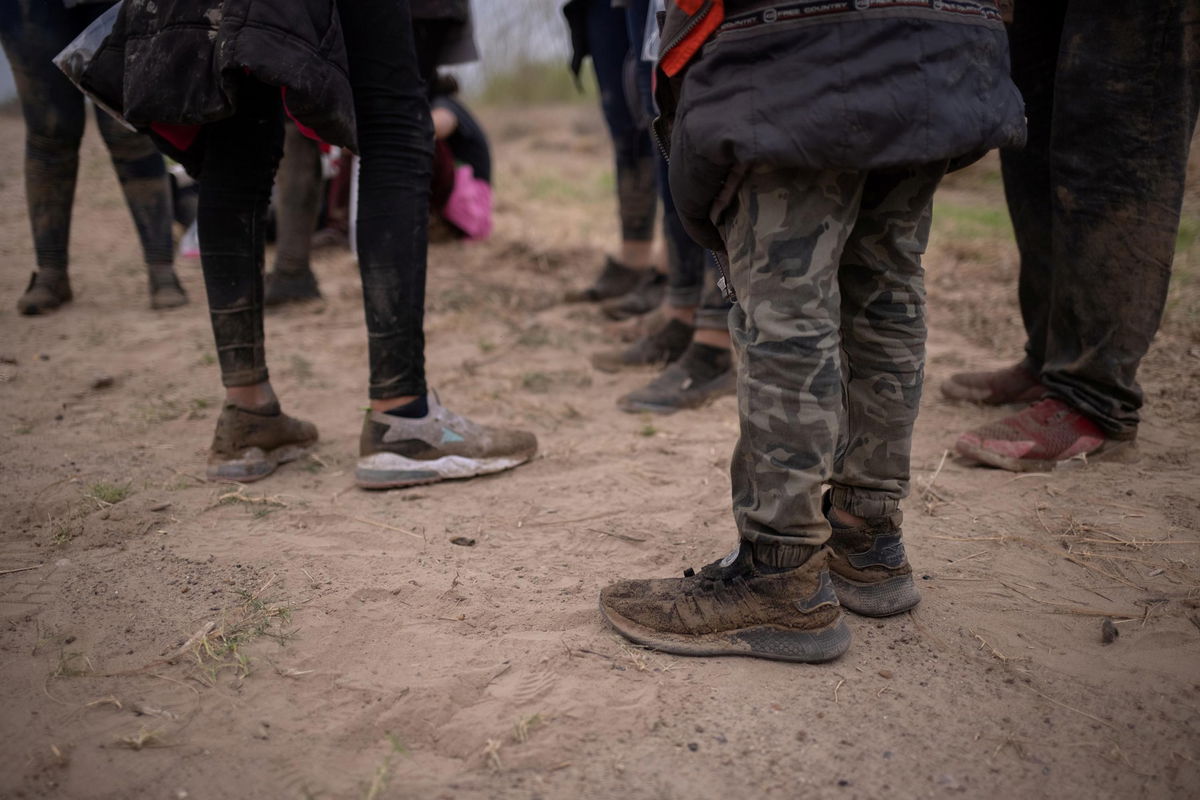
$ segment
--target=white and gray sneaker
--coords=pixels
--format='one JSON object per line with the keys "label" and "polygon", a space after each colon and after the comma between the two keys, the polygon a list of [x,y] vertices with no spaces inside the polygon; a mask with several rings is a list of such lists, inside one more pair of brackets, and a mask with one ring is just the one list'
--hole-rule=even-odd
{"label": "white and gray sneaker", "polygon": [[375,411],[367,411],[360,441],[360,455],[356,470],[356,484],[363,489],[386,489],[431,483],[447,479],[467,478],[507,470],[531,459],[537,452],[537,438],[530,432],[482,426],[443,407],[434,393],[427,394],[428,414],[420,418],[406,418]]}

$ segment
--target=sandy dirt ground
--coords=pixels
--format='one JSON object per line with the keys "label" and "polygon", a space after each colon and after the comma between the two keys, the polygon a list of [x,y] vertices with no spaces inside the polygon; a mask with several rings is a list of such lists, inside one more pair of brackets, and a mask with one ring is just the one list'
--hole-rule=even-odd
{"label": "sandy dirt ground", "polygon": [[[1200,260],[1197,194],[1191,193],[1167,322],[1142,370],[1148,401],[1137,464],[1070,464],[1050,474],[1015,475],[976,468],[946,456],[960,430],[1007,412],[946,403],[935,387],[953,369],[1010,363],[1021,347],[1015,259],[994,158],[950,179],[941,196],[928,264],[932,329],[926,398],[916,437],[905,533],[924,599],[916,611],[887,621],[850,618],[856,641],[847,656],[827,666],[801,666],[742,659],[679,659],[630,647],[604,626],[595,606],[600,588],[615,578],[671,575],[721,556],[733,545],[727,464],[737,431],[734,399],[666,418],[621,414],[613,401],[653,375],[594,373],[587,358],[616,340],[596,310],[557,301],[593,275],[615,230],[608,148],[593,108],[486,112],[498,155],[498,231],[488,244],[435,246],[430,259],[428,358],[431,381],[450,407],[481,420],[528,427],[541,438],[538,460],[504,475],[388,493],[364,493],[351,486],[365,387],[366,346],[356,270],[348,253],[322,251],[316,264],[327,302],[268,317],[268,356],[285,409],[316,422],[323,437],[315,456],[243,490],[201,480],[221,392],[197,263],[179,267],[194,303],[181,311],[150,312],[135,237],[101,144],[88,133],[72,244],[75,303],[51,317],[23,319],[13,309],[33,261],[22,196],[20,122],[0,120],[0,798],[257,798],[1196,797],[1200,792]],[[1120,631],[1115,643],[1100,642],[1105,617]]]}

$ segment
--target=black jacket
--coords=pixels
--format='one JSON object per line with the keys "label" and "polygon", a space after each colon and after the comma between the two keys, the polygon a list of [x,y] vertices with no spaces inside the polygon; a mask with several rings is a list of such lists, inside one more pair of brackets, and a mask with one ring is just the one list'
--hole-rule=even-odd
{"label": "black jacket", "polygon": [[[723,25],[673,77],[660,75],[658,95],[664,117],[655,128],[671,152],[670,184],[675,204],[690,234],[712,250],[724,249],[716,225],[741,170],[763,165],[785,168],[864,170],[960,158],[996,147],[1022,144],[1025,136],[1023,98],[1009,78],[1008,38],[992,0],[814,0],[800,1],[725,0]],[[670,2],[663,32],[664,60],[716,3],[695,3],[702,11],[688,15],[677,2]]]}
{"label": "black jacket", "polygon": [[[194,126],[216,121],[234,114],[241,76],[248,74],[269,85],[285,87],[288,112],[330,144],[354,148],[356,138],[353,100],[344,43],[334,0],[126,0],[110,35],[86,68],[79,83],[138,129],[150,129],[152,124]],[[197,164],[176,151],[191,172]]]}

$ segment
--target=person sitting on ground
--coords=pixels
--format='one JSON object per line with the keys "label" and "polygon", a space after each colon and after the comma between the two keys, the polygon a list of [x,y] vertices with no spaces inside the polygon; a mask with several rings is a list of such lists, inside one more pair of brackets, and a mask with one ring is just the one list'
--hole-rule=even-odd
{"label": "person sitting on ground", "polygon": [[429,185],[433,135],[428,101],[419,76],[408,3],[365,0],[225,0],[222,14],[214,20],[208,0],[180,0],[153,12],[144,4],[125,3],[108,40],[89,68],[92,90],[136,126],[154,129],[177,159],[200,177],[199,220],[201,256],[226,399],[209,453],[208,478],[243,482],[261,479],[317,442],[316,427],[283,414],[269,379],[264,350],[262,268],[266,209],[283,141],[285,112],[329,143],[356,149],[362,159],[357,236],[370,357],[369,408],[364,420],[355,480],[362,488],[383,489],[496,472],[527,461],[536,453],[537,439],[527,432],[484,427],[447,410],[425,386],[423,325]]}
{"label": "person sitting on ground", "polygon": [[458,83],[452,75],[438,75],[433,89],[431,104],[436,143],[434,174],[431,204],[435,221],[453,238],[463,238],[474,241],[485,239],[492,233],[492,159],[489,142],[483,127],[457,95]]}
{"label": "person sitting on ground", "polygon": [[1129,460],[1136,457],[1136,438],[1144,396],[1135,376],[1160,324],[1167,296],[1185,185],[1188,154],[1200,107],[1200,2],[1193,0],[1149,3],[1127,0],[1095,6],[1074,0],[1016,1],[1010,30],[1014,79],[1024,94],[1030,131],[1027,147],[1001,151],[1002,174],[1020,256],[1018,296],[1027,337],[1023,361],[1006,369],[955,374],[941,385],[944,396],[991,405],[1028,404],[1025,409],[962,434],[955,446],[959,454],[981,464],[1015,471],[1046,470],[1070,458]]}
{"label": "person sitting on ground", "polygon": [[851,644],[840,606],[868,616],[886,616],[907,610],[920,601],[902,543],[900,503],[909,489],[911,438],[922,388],[926,331],[921,260],[930,229],[933,193],[952,159],[1021,141],[1025,132],[1020,96],[1008,77],[1005,31],[991,0],[911,5],[826,4],[818,17],[755,0],[697,2],[668,2],[658,88],[664,117],[678,111],[669,140],[671,193],[690,232],[706,247],[727,254],[730,285],[736,295],[729,319],[737,365],[741,433],[732,460],[733,511],[740,541],[728,556],[682,578],[621,581],[600,594],[601,613],[618,632],[636,642],[680,655],[739,655],[815,663],[839,657]]}
{"label": "person sitting on ground", "polygon": [[[113,3],[109,0],[37,0],[37,2],[0,2],[0,42],[12,68],[26,128],[25,193],[34,242],[37,268],[16,307],[24,315],[45,314],[74,299],[68,272],[68,248],[80,147],[86,119],[85,96],[53,65],[53,59]],[[97,108],[96,121],[134,221],[148,271],[151,308],[171,309],[187,304],[187,296],[175,273],[170,188],[164,161],[149,137],[128,130]]]}

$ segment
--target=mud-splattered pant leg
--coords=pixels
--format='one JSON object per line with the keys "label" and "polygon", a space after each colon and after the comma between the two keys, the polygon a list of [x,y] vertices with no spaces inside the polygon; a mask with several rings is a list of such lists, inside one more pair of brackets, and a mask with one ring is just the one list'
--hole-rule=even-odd
{"label": "mud-splattered pant leg", "polygon": [[1026,367],[1038,372],[1049,390],[1096,421],[1111,436],[1127,439],[1136,435],[1143,395],[1135,374],[1159,326],[1167,294],[1185,184],[1188,152],[1200,107],[1200,0],[1117,0],[1099,5],[1079,0],[1018,1],[1010,31],[1014,78],[1026,100],[1030,135],[1026,148],[1002,153],[1004,181],[1021,256],[1020,299],[1028,337]]}
{"label": "mud-splattered pant leg", "polygon": [[846,400],[837,457],[830,480],[832,505],[868,519],[891,515],[898,511],[900,500],[908,494],[912,434],[923,386],[926,335],[924,275],[921,260],[929,236],[933,194],[946,168],[944,163],[870,172],[863,185],[857,219],[842,254],[838,278],[841,300],[842,379]]}
{"label": "mud-splattered pant leg", "polygon": [[[67,9],[59,2],[12,1],[0,3],[0,39],[12,67],[26,126],[25,178],[27,203],[38,267],[63,271],[68,265],[68,246],[81,140],[85,124],[85,105],[83,96],[53,64],[52,59],[104,10],[104,6],[88,5]],[[127,131],[99,109],[96,115],[134,219],[147,263],[170,263],[173,259],[169,185],[162,158],[148,137]]]}
{"label": "mud-splattered pant leg", "polygon": [[213,331],[224,385],[230,387],[253,385],[267,380],[263,323],[263,270],[267,208],[276,168],[283,152],[283,111],[279,90],[246,78],[239,87],[237,111],[234,116],[206,126],[203,173],[201,177],[197,219],[201,257]]}
{"label": "mud-splattered pant leg", "polygon": [[278,170],[276,200],[277,237],[274,270],[282,275],[301,276],[311,273],[311,241],[320,211],[322,180],[320,148],[317,142],[305,136],[295,124],[287,124],[284,142],[284,154]]}
{"label": "mud-splattered pant leg", "polygon": [[629,242],[648,242],[654,239],[657,206],[655,150],[636,90],[625,11],[612,8],[609,0],[590,0],[587,21],[589,46],[599,89],[603,114],[614,146],[617,194],[622,240]]}
{"label": "mud-splattered pant leg", "polygon": [[[723,232],[730,258],[731,276],[739,300],[730,313],[731,338],[738,357],[738,390],[741,433],[731,464],[734,514],[742,539],[762,544],[823,544],[830,532],[820,508],[821,485],[836,474],[843,499],[866,511],[894,509],[907,489],[909,437],[919,395],[925,331],[919,257],[928,233],[929,204],[945,165],[870,173],[794,170],[749,172],[724,220]],[[854,412],[844,413],[843,358],[847,361]],[[835,457],[843,438],[847,444],[835,471]],[[900,427],[898,436],[883,429]]]}

